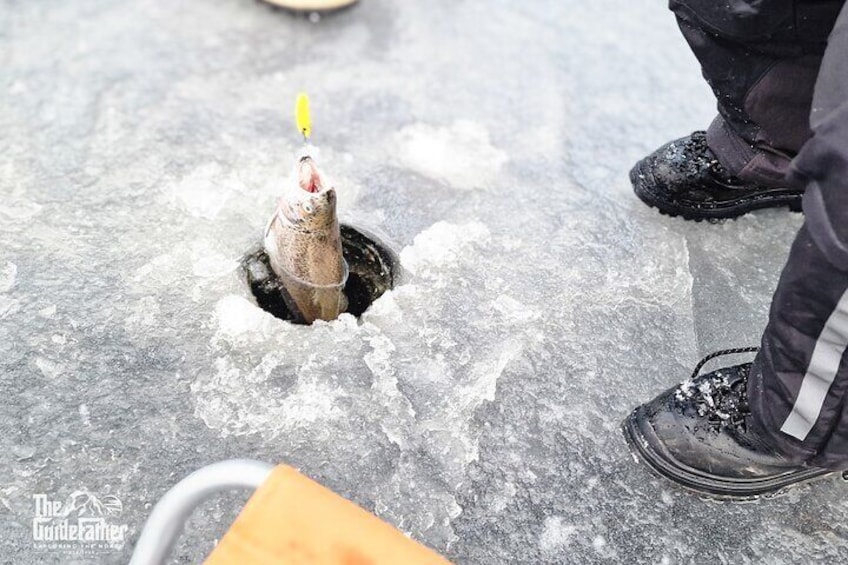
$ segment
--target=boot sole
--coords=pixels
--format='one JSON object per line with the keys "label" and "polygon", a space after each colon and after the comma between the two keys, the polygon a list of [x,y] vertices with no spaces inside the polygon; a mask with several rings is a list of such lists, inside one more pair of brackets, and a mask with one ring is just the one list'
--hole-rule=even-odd
{"label": "boot sole", "polygon": [[760,209],[785,206],[795,212],[802,212],[801,198],[804,192],[785,188],[768,189],[756,194],[743,196],[735,200],[707,204],[683,199],[672,199],[655,191],[656,183],[651,182],[653,177],[640,161],[630,172],[630,179],[636,194],[644,203],[658,210],[661,214],[696,221],[716,221],[736,218],[749,212]]}
{"label": "boot sole", "polygon": [[[658,475],[670,480],[687,489],[713,498],[743,500],[780,494],[789,489],[838,472],[819,468],[810,468],[799,471],[792,471],[776,477],[752,479],[727,478],[702,472],[679,463],[662,445],[654,433],[646,418],[641,416],[642,407],[635,410],[624,422],[622,426],[625,438],[633,453]],[[842,474],[843,481],[848,475],[847,471]]]}

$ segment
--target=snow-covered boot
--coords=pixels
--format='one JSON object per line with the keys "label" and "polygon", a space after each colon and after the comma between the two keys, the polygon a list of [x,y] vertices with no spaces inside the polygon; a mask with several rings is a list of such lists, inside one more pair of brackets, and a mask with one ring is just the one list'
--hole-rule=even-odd
{"label": "snow-covered boot", "polygon": [[636,164],[629,174],[636,194],[641,200],[665,214],[698,221],[705,219],[713,220],[737,217],[752,210],[769,207],[789,206],[791,210],[800,211],[803,189],[767,187],[744,181],[732,175],[723,167],[707,144],[706,132],[698,131],[687,137],[670,142]]}
{"label": "snow-covered boot", "polygon": [[732,498],[747,498],[779,491],[789,486],[828,474],[831,470],[809,466],[785,457],[766,442],[758,431],[748,408],[746,389],[751,363],[719,369],[709,374],[694,377],[660,395],[652,401],[637,408],[623,423],[625,435],[635,453],[655,471],[685,487],[709,495]]}

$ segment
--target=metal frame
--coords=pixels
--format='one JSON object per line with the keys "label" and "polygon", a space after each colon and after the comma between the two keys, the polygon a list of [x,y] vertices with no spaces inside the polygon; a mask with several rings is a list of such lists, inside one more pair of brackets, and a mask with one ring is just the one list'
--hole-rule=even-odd
{"label": "metal frame", "polygon": [[244,459],[235,459],[212,464],[195,471],[169,490],[155,506],[142,531],[134,550],[130,565],[164,565],[187,520],[196,507],[212,496],[223,491],[239,489],[255,489],[265,482],[274,467],[266,463]]}

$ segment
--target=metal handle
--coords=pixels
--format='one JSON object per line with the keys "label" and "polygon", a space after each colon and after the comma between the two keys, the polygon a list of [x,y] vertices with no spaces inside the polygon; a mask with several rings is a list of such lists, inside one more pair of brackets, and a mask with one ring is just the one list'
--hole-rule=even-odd
{"label": "metal handle", "polygon": [[213,495],[223,491],[245,488],[254,490],[264,483],[273,469],[272,465],[258,461],[243,459],[235,459],[212,464],[195,471],[169,490],[155,506],[142,531],[134,550],[130,565],[164,565],[176,541],[182,533],[186,521],[196,507]]}

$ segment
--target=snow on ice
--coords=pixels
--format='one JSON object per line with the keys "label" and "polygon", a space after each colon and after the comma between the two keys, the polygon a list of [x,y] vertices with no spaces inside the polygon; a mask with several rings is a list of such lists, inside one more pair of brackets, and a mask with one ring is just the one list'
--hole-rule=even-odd
{"label": "snow on ice", "polygon": [[[758,342],[773,288],[802,216],[771,210],[720,225],[692,224],[660,216],[633,198],[626,174],[633,162],[660,144],[708,125],[715,103],[666,6],[652,0],[401,2],[370,0],[314,23],[243,0],[208,2],[81,0],[71,3],[17,3],[0,41],[7,79],[0,111],[0,374],[4,388],[0,452],[9,455],[0,469],[0,556],[20,564],[67,561],[67,555],[36,550],[31,533],[34,493],[61,500],[79,490],[118,497],[133,541],[155,502],[183,476],[210,462],[239,456],[291,464],[451,558],[456,564],[665,563],[743,561],[766,563],[845,562],[848,557],[846,486],[829,480],[792,496],[742,505],[708,502],[674,489],[632,461],[618,426],[632,407],[686,378],[703,353]],[[291,122],[291,102],[302,89],[311,93],[315,143],[339,193],[341,220],[383,235],[401,257],[404,277],[363,315],[300,328],[278,320],[255,306],[237,267],[242,256],[257,244],[302,142]],[[244,503],[244,496],[221,496],[198,509],[174,553],[177,562],[201,562]],[[94,563],[126,563],[129,545],[95,556]]]}

